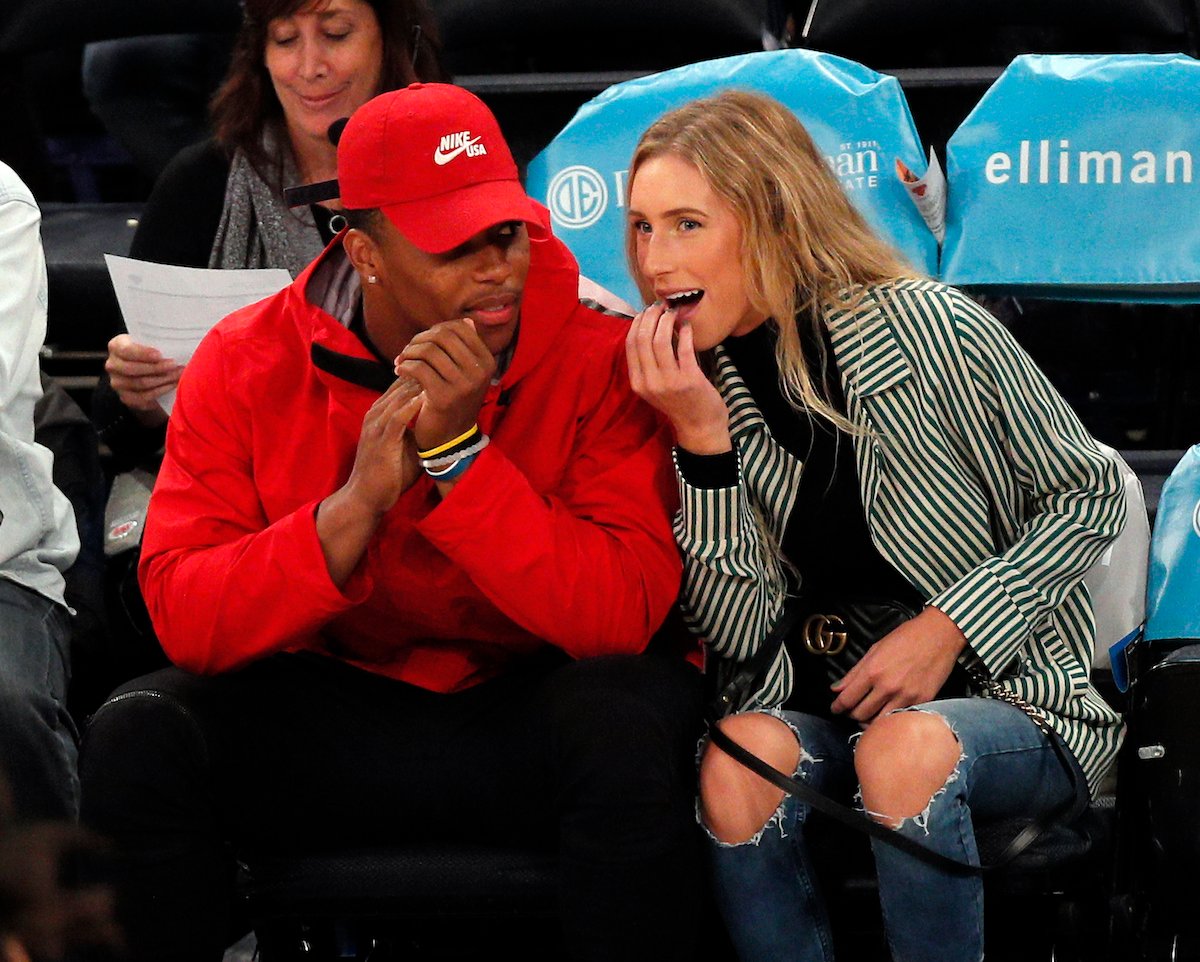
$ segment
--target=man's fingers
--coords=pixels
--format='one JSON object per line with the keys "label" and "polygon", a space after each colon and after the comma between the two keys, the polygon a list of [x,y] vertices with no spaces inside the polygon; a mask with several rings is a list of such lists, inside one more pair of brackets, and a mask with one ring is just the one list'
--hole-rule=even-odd
{"label": "man's fingers", "polygon": [[386,406],[406,403],[419,395],[422,390],[420,383],[416,379],[402,375],[393,382],[375,403],[375,405]]}
{"label": "man's fingers", "polygon": [[397,413],[397,418],[407,427],[412,420],[417,416],[426,400],[425,393],[421,392],[404,403]]}
{"label": "man's fingers", "polygon": [[425,396],[419,384],[410,378],[403,378],[396,381],[372,406],[364,420],[364,427],[369,423],[377,423],[385,434],[403,433],[425,400]]}
{"label": "man's fingers", "polygon": [[461,365],[438,344],[426,344],[416,345],[410,344],[401,355],[397,369],[399,373],[417,380],[428,390],[439,382],[448,384],[456,381],[463,376]]}
{"label": "man's fingers", "polygon": [[464,371],[475,369],[490,371],[495,366],[494,358],[479,336],[471,319],[462,319],[441,323],[417,334],[400,354],[400,359],[426,359],[430,346],[435,346]]}
{"label": "man's fingers", "polygon": [[471,365],[481,368],[488,366],[493,360],[490,352],[481,340],[471,319],[465,318],[459,321],[447,322],[436,326],[425,333],[430,341],[438,344],[455,362],[461,369],[468,370]]}
{"label": "man's fingers", "polygon": [[387,430],[391,433],[406,433],[426,400],[425,392],[421,392],[414,397],[404,397],[397,394],[397,399],[383,412],[382,416],[387,419]]}
{"label": "man's fingers", "polygon": [[[397,358],[397,371],[421,378],[417,364],[426,364],[438,378],[449,384],[464,382],[476,384],[483,378],[490,378],[495,370],[495,360],[468,320],[440,325],[413,338]],[[423,377],[423,382],[428,389],[430,382]]]}
{"label": "man's fingers", "polygon": [[397,362],[397,371],[403,378],[414,381],[419,384],[422,392],[431,398],[442,396],[450,383],[438,371],[435,367],[421,360],[411,359],[405,359]]}

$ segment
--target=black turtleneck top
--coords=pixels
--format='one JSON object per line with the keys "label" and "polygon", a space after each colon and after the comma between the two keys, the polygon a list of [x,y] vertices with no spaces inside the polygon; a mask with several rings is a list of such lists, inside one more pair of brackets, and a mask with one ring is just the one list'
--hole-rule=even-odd
{"label": "black turtleneck top", "polygon": [[[774,354],[777,333],[773,325],[766,322],[744,336],[726,338],[722,345],[746,385],[765,420],[772,439],[803,464],[799,489],[780,545],[784,555],[800,576],[800,594],[816,606],[824,598],[897,600],[918,608],[924,602],[917,591],[881,556],[871,539],[862,504],[852,438],[823,418],[797,410],[782,393]],[[734,452],[704,457],[680,449],[677,453],[680,471],[689,484],[699,487],[725,487],[737,484],[737,461]],[[825,394],[832,407],[842,413],[847,409],[828,334],[824,332],[824,360],[819,350],[815,333],[801,329],[801,340],[809,370],[820,372]]]}

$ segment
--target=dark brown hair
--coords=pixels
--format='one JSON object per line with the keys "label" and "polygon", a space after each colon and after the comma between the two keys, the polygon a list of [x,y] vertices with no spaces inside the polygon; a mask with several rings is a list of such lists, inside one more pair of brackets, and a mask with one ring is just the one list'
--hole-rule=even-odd
{"label": "dark brown hair", "polygon": [[[265,54],[268,26],[272,20],[292,15],[309,7],[319,7],[329,0],[245,0],[243,22],[234,43],[229,71],[212,101],[211,112],[216,139],[230,153],[240,148],[264,174],[267,161],[261,147],[261,134],[266,125],[282,121],[282,110],[265,66]],[[382,34],[383,60],[379,92],[400,88],[416,81],[443,81],[449,79],[440,62],[440,44],[435,23],[425,0],[364,0],[375,13]]]}

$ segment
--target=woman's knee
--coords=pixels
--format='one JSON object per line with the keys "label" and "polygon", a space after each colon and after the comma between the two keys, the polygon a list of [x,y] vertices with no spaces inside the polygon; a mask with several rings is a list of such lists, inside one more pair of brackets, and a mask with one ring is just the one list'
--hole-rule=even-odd
{"label": "woman's knee", "polygon": [[[778,808],[783,799],[783,792],[746,768],[710,742],[706,747],[700,763],[700,795],[702,816],[707,827],[718,841],[733,844],[748,841],[758,833]],[[785,723],[776,717],[760,713],[747,713],[732,716],[719,723],[721,730],[736,742],[778,770],[790,774],[796,770],[802,750],[795,735]]]}
{"label": "woman's knee", "polygon": [[861,789],[864,809],[879,820],[896,828],[902,820],[922,813],[955,772],[961,755],[961,747],[955,734],[947,721],[935,712],[917,710],[895,712],[878,719],[869,726],[858,741],[855,753],[855,768]]}

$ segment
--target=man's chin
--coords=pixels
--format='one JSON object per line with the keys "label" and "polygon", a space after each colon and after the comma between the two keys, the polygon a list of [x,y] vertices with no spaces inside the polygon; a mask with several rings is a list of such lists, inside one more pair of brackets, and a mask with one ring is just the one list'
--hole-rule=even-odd
{"label": "man's chin", "polygon": [[486,331],[480,331],[479,335],[486,346],[491,352],[493,357],[501,357],[516,341],[517,325],[515,324]]}
{"label": "man's chin", "polygon": [[493,327],[479,325],[476,329],[478,334],[485,345],[492,354],[498,358],[506,352],[515,341],[519,322],[515,320],[507,324]]}

